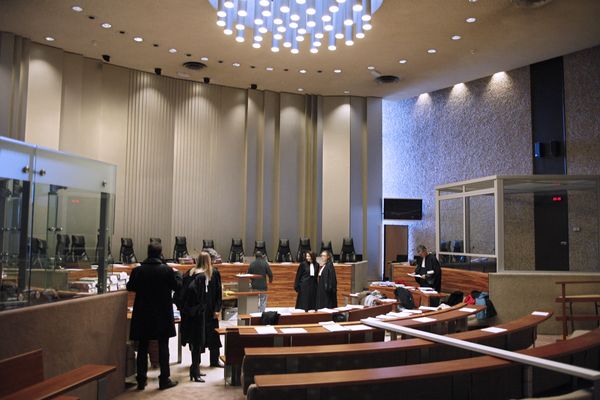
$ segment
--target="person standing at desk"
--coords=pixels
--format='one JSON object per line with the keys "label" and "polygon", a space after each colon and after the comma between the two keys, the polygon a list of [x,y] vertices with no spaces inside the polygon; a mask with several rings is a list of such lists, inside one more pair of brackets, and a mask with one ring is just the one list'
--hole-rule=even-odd
{"label": "person standing at desk", "polygon": [[173,311],[172,291],[177,291],[181,283],[181,278],[179,273],[161,262],[162,246],[157,243],[153,243],[148,246],[148,258],[142,262],[140,266],[133,269],[126,289],[136,294],[133,308],[130,335],[130,339],[138,341],[137,364],[137,390],[143,390],[147,384],[148,350],[149,340],[157,340],[159,348],[159,362],[160,366],[159,389],[163,390],[175,386],[179,382],[170,380],[169,354],[168,339],[176,335]]}
{"label": "person standing at desk", "polygon": [[[190,380],[197,382],[205,382],[201,377],[206,375],[200,372],[201,353],[204,351],[206,340],[206,324],[208,311],[207,306],[208,301],[207,298],[209,279],[207,273],[206,261],[201,252],[197,264],[184,275],[183,282],[183,286],[180,292],[176,294],[177,301],[177,305],[181,313],[181,339],[182,345],[188,345],[191,353],[191,363],[189,371]],[[206,253],[207,256],[210,264],[210,256]]]}
{"label": "person standing at desk", "polygon": [[316,254],[311,252],[306,252],[302,261],[299,266],[296,275],[294,288],[297,293],[296,309],[303,309],[306,311],[315,309],[316,302],[317,278],[317,274],[319,270],[319,266],[316,260]]}
{"label": "person standing at desk", "polygon": [[[263,252],[257,251],[255,255],[255,259],[249,266],[247,273],[250,274],[261,275],[261,278],[251,278],[251,285],[253,289],[261,291],[266,291],[267,289],[266,277],[269,276],[269,283],[272,283],[273,279],[273,275],[268,262],[264,259]],[[259,312],[264,312],[266,308],[266,305],[268,294],[259,294],[258,297],[259,302],[258,306]]]}
{"label": "person standing at desk", "polygon": [[327,308],[337,308],[337,280],[331,253],[324,251],[321,254],[320,268],[318,274],[318,282],[316,296],[316,309]]}
{"label": "person standing at desk", "polygon": [[438,292],[441,292],[441,286],[442,272],[437,258],[432,254],[428,254],[427,248],[422,244],[417,246],[416,253],[421,259],[415,270],[415,274],[422,276],[423,277],[415,277],[415,279],[420,286],[432,288]]}

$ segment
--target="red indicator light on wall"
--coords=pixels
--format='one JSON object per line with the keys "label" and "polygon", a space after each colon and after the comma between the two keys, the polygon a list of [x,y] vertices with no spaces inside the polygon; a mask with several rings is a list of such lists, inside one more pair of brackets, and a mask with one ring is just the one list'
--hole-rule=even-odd
{"label": "red indicator light on wall", "polygon": [[78,199],[73,199],[69,201],[73,204],[79,204],[80,202],[80,200]]}
{"label": "red indicator light on wall", "polygon": [[558,202],[562,201],[562,197],[558,196],[554,196],[553,198],[552,196],[552,201],[557,202]]}

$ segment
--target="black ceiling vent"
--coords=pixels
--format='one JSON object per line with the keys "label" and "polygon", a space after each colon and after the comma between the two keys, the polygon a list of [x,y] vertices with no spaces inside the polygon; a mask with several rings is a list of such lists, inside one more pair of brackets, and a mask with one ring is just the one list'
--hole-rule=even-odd
{"label": "black ceiling vent", "polygon": [[375,78],[375,80],[376,82],[382,84],[389,84],[396,83],[400,81],[400,79],[398,76],[390,75],[382,75]]}
{"label": "black ceiling vent", "polygon": [[200,70],[206,68],[206,64],[205,64],[201,62],[193,61],[189,61],[184,63],[183,62],[183,66],[188,69],[193,70]]}
{"label": "black ceiling vent", "polygon": [[553,0],[512,0],[512,2],[515,6],[525,8],[535,8],[543,6],[551,2]]}

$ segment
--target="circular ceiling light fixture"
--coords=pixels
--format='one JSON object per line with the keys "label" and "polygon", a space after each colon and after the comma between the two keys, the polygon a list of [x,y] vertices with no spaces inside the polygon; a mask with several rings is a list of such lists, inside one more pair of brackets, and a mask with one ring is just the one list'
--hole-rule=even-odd
{"label": "circular ceiling light fixture", "polygon": [[469,17],[464,20],[468,23],[474,23],[478,20],[474,17]]}
{"label": "circular ceiling light fixture", "polygon": [[105,22],[101,24],[101,27],[105,29],[109,29],[113,26],[109,23],[107,22]]}
{"label": "circular ceiling light fixture", "polygon": [[399,62],[401,64],[406,64],[408,61],[405,59],[400,59]]}
{"label": "circular ceiling light fixture", "polygon": [[139,43],[143,42],[143,38],[139,36],[137,36],[133,38],[134,41]]}
{"label": "circular ceiling light fixture", "polygon": [[51,42],[55,41],[55,38],[51,36],[46,36],[45,39],[46,41]]}
{"label": "circular ceiling light fixture", "polygon": [[[337,40],[348,46],[352,46],[356,39],[363,39],[366,32],[372,29],[372,16],[381,6],[384,0],[239,0],[208,0],[217,13],[217,25],[221,27],[226,35],[234,35],[237,42],[242,43],[246,41],[246,35],[255,48],[262,47],[253,45],[258,42],[254,39],[257,35],[252,30],[260,32],[261,36],[271,32],[272,38],[271,51],[278,52],[282,46],[290,49],[291,54],[299,54],[300,48],[295,42],[314,44],[314,38],[322,38],[328,34],[328,48],[333,51],[337,48]],[[294,39],[294,46],[284,46],[288,41],[282,42],[283,33]],[[304,49],[309,49],[313,53],[319,52],[315,46],[310,45]],[[304,37],[309,34],[309,38]]]}
{"label": "circular ceiling light fixture", "polygon": [[79,12],[77,13],[83,12],[83,8],[81,6],[77,5],[74,5],[70,8],[75,12]]}
{"label": "circular ceiling light fixture", "polygon": [[431,48],[427,50],[428,55],[429,54],[433,54],[437,53],[437,50],[433,48]]}
{"label": "circular ceiling light fixture", "polygon": [[454,35],[450,38],[454,41],[456,41],[461,39],[463,38],[459,35]]}

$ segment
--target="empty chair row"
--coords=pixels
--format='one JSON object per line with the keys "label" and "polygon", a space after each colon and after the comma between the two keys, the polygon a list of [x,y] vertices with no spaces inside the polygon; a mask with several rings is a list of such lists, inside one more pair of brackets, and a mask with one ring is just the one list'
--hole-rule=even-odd
{"label": "empty chair row", "polygon": [[[274,261],[277,262],[286,262],[301,261],[306,253],[312,250],[309,238],[300,238],[296,256],[297,257],[293,257],[288,239],[280,239]],[[121,238],[120,261],[127,264],[138,262],[133,249],[133,240],[130,238]],[[357,258],[352,238],[344,238],[340,256],[340,262],[344,263],[349,262],[356,262]],[[231,242],[230,253],[229,251],[228,262],[243,262],[245,253],[244,252],[243,240],[234,238]],[[185,236],[176,236],[173,254],[173,259],[175,260],[189,256],[187,245],[187,241]],[[268,259],[266,244],[265,240],[256,240],[253,254],[255,257],[259,251]],[[202,251],[215,248],[214,240],[206,238],[203,242]],[[320,252],[327,251],[333,254],[333,250],[331,241],[326,242],[322,242]],[[161,238],[150,238],[150,243],[161,243]]]}

